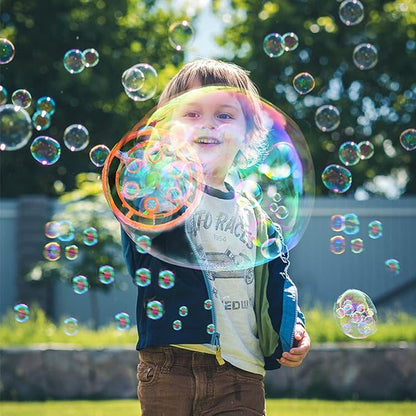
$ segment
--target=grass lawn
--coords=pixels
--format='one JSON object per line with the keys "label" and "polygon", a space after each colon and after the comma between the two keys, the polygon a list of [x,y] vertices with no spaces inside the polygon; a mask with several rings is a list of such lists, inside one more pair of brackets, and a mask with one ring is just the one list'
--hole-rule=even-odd
{"label": "grass lawn", "polygon": [[[416,414],[416,402],[378,402],[344,401],[277,399],[268,399],[267,405],[268,416],[292,416],[296,415],[309,416],[406,416],[412,416]],[[140,416],[139,404],[137,400],[114,400],[110,401],[59,401],[37,402],[0,402],[0,416],[31,416],[35,415],[44,416],[112,416],[116,415],[129,416]]]}

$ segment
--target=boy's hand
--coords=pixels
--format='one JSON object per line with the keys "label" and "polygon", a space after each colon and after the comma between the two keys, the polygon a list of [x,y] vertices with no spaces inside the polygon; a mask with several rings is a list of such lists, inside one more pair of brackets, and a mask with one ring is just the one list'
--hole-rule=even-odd
{"label": "boy's hand", "polygon": [[307,332],[303,326],[298,323],[295,327],[295,333],[296,347],[292,347],[289,352],[283,352],[282,357],[277,360],[282,366],[292,367],[296,367],[300,365],[306,356],[309,351],[310,347],[310,338]]}

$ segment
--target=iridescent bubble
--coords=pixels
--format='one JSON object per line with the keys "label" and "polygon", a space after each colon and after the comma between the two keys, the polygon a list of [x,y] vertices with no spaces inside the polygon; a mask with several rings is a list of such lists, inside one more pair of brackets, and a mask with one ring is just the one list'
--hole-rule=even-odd
{"label": "iridescent bubble", "polygon": [[261,244],[261,253],[264,258],[269,259],[277,258],[282,252],[282,244],[279,238],[270,238]]}
{"label": "iridescent bubble", "polygon": [[354,213],[348,213],[344,215],[344,228],[343,232],[348,235],[353,235],[357,234],[360,230],[360,222],[358,216]]}
{"label": "iridescent bubble", "polygon": [[400,272],[400,264],[398,260],[393,258],[385,261],[386,270],[390,272],[391,273],[398,275]]}
{"label": "iridescent bubble", "polygon": [[340,4],[339,9],[339,15],[340,19],[345,25],[350,26],[356,25],[362,21],[364,17],[364,7],[362,3],[358,0],[345,0]]}
{"label": "iridescent bubble", "polygon": [[99,60],[99,55],[98,51],[93,48],[88,48],[83,51],[84,58],[85,62],[85,67],[88,68],[94,67],[98,64]]}
{"label": "iridescent bubble", "polygon": [[155,94],[157,90],[158,80],[158,76],[157,72],[154,67],[146,63],[141,63],[134,66],[133,68],[138,69],[143,75],[144,79],[142,85],[137,89],[132,90],[124,89],[128,97],[135,101],[144,101],[152,98]]}
{"label": "iridescent bubble", "polygon": [[361,156],[359,147],[355,142],[351,141],[348,141],[341,144],[338,152],[339,158],[342,163],[347,166],[353,166],[357,164],[358,164],[361,159]]}
{"label": "iridescent bubble", "polygon": [[150,285],[151,281],[151,272],[149,269],[145,268],[141,268],[136,270],[135,275],[135,282],[137,286],[144,287]]}
{"label": "iridescent bubble", "polygon": [[43,165],[51,165],[57,162],[60,158],[61,150],[59,142],[52,138],[47,136],[39,136],[34,139],[30,147],[30,151],[35,160],[36,160]]}
{"label": "iridescent bubble", "polygon": [[325,132],[329,132],[335,130],[339,126],[340,122],[340,112],[335,106],[331,105],[323,105],[318,108],[315,113],[315,124],[321,131]]}
{"label": "iridescent bubble", "polygon": [[124,331],[130,329],[131,325],[131,320],[129,314],[128,314],[124,312],[120,312],[115,315],[115,322],[117,330]]}
{"label": "iridescent bubble", "polygon": [[10,104],[5,105],[0,107],[0,152],[5,150],[10,151],[17,150],[25,146],[28,142],[32,134],[32,122],[30,117],[26,110],[21,107]]}
{"label": "iridescent bubble", "polygon": [[165,311],[164,310],[163,304],[161,302],[156,300],[152,300],[147,303],[146,308],[146,313],[148,318],[155,320],[159,319],[163,316]]}
{"label": "iridescent bubble", "polygon": [[335,164],[331,164],[325,168],[321,175],[323,183],[327,189],[333,192],[338,193],[343,193],[347,191],[350,187],[352,183],[352,177],[351,172],[347,169],[341,166]]}
{"label": "iridescent bubble", "polygon": [[49,128],[51,123],[51,118],[50,114],[45,111],[37,111],[33,113],[32,117],[32,121],[33,125],[37,131],[41,131],[45,130]]}
{"label": "iridescent bubble", "polygon": [[14,105],[26,108],[30,107],[30,106],[32,102],[32,97],[30,93],[30,92],[25,89],[19,89],[17,90],[16,90],[12,93],[11,100]]}
{"label": "iridescent bubble", "polygon": [[343,236],[337,235],[338,236],[333,236],[330,240],[330,249],[333,254],[341,254],[345,252],[345,239]]}
{"label": "iridescent bubble", "polygon": [[87,228],[83,230],[83,236],[82,234],[83,243],[87,246],[92,246],[97,244],[98,242],[98,232],[96,228],[92,227],[87,227]]}
{"label": "iridescent bubble", "polygon": [[59,232],[59,225],[57,221],[50,221],[45,224],[45,236],[48,238],[55,238],[58,236]]}
{"label": "iridescent bubble", "polygon": [[416,129],[412,128],[403,131],[400,135],[400,143],[404,149],[408,151],[412,151],[416,149]]}
{"label": "iridescent bubble", "polygon": [[363,245],[363,240],[360,238],[354,238],[356,239],[352,239],[350,245],[351,243],[351,249],[352,253],[357,254],[359,254],[363,252],[364,244]]}
{"label": "iridescent bubble", "polygon": [[64,252],[65,250],[65,257],[69,260],[76,260],[78,257],[79,250],[77,245],[68,245],[70,246],[66,246]]}
{"label": "iridescent bubble", "polygon": [[15,48],[12,42],[5,38],[0,38],[0,64],[6,64],[12,61],[15,55]]}
{"label": "iridescent bubble", "polygon": [[141,235],[140,237],[136,239],[136,248],[139,253],[144,254],[150,251],[152,245],[150,237],[149,237],[146,235]]}
{"label": "iridescent bubble", "polygon": [[139,90],[143,86],[145,79],[145,77],[141,70],[136,66],[133,66],[124,71],[121,78],[122,84],[126,91],[134,92]]}
{"label": "iridescent bubble", "polygon": [[374,239],[378,239],[382,237],[383,231],[382,223],[380,221],[376,220],[372,221],[368,224],[368,234],[370,238]]}
{"label": "iridescent bubble", "polygon": [[294,77],[292,82],[293,86],[297,93],[303,95],[307,94],[313,90],[315,86],[315,80],[313,76],[309,73],[307,72],[301,72]]}
{"label": "iridescent bubble", "polygon": [[63,63],[66,70],[71,74],[75,74],[79,73],[83,71],[85,67],[85,57],[82,51],[81,51],[77,49],[71,49],[66,52],[63,59]]}
{"label": "iridescent bubble", "polygon": [[104,164],[106,159],[110,152],[110,150],[107,146],[103,144],[99,144],[91,148],[89,155],[91,161],[94,165],[98,167],[102,167]]}
{"label": "iridescent bubble", "polygon": [[182,321],[178,319],[178,320],[173,321],[172,325],[173,329],[177,331],[182,329]]}
{"label": "iridescent bubble", "polygon": [[46,96],[42,96],[44,97],[40,97],[37,101],[36,106],[37,111],[44,112],[48,113],[51,117],[55,112],[56,105],[55,102],[52,97]]}
{"label": "iridescent bubble", "polygon": [[263,49],[267,56],[271,58],[275,58],[281,56],[285,51],[285,42],[283,38],[280,34],[276,33],[271,33],[266,36],[265,37],[263,41]]}
{"label": "iridescent bubble", "polygon": [[69,336],[73,336],[77,334],[79,330],[79,324],[77,319],[73,317],[69,317],[64,319],[63,324],[63,329],[65,334]]}
{"label": "iridescent bubble", "polygon": [[289,214],[290,214],[288,209],[286,206],[282,205],[279,205],[274,213],[276,218],[280,220],[284,220],[284,219],[288,218]]}
{"label": "iridescent bubble", "polygon": [[213,303],[211,299],[206,299],[204,302],[204,309],[209,310],[211,310],[213,306]]}
{"label": "iridescent bubble", "polygon": [[14,316],[16,321],[20,323],[23,323],[29,320],[30,315],[30,311],[28,306],[24,303],[20,303],[15,305],[13,309],[14,311]]}
{"label": "iridescent bubble", "polygon": [[50,261],[54,261],[59,260],[59,259],[61,255],[61,248],[59,243],[55,242],[51,242],[44,245],[43,254],[45,259]]}
{"label": "iridescent bubble", "polygon": [[71,221],[67,220],[62,220],[58,222],[58,234],[57,238],[61,241],[66,242],[71,241],[74,239],[75,235],[75,229]]}
{"label": "iridescent bubble", "polygon": [[178,312],[181,317],[183,317],[187,316],[189,312],[187,306],[182,306],[179,308],[179,312]]}
{"label": "iridescent bubble", "polygon": [[76,294],[84,294],[88,291],[89,287],[88,278],[82,275],[77,275],[72,279],[72,283],[73,289]]}
{"label": "iridescent bubble", "polygon": [[191,24],[188,21],[184,20],[183,21],[174,23],[169,27],[169,41],[172,46],[178,51],[182,51],[191,43],[194,38],[194,30]]}
{"label": "iridescent bubble", "polygon": [[206,329],[208,334],[214,334],[215,332],[215,325],[213,324],[209,324]]}
{"label": "iridescent bubble", "polygon": [[64,143],[68,149],[73,152],[80,151],[84,149],[88,146],[89,142],[89,133],[86,127],[80,124],[72,124],[65,129],[63,137]]}
{"label": "iridescent bubble", "polygon": [[365,293],[356,289],[349,289],[342,293],[338,298],[333,307],[333,313],[337,326],[342,330],[344,334],[354,339],[362,339],[367,337],[376,332],[377,311],[370,297]]}
{"label": "iridescent bubble", "polygon": [[[297,153],[296,150],[292,144],[285,142],[280,142],[272,146],[259,169],[260,172],[264,174],[269,178],[273,180],[277,180],[287,178],[293,173],[293,170],[296,166]],[[245,182],[254,189],[258,189],[259,185],[255,182]],[[260,194],[259,190],[255,190],[256,194]],[[257,195],[256,199],[260,202]],[[246,188],[243,192],[247,192]]]}
{"label": "iridescent bubble", "polygon": [[367,141],[361,141],[358,145],[360,153],[360,156],[362,160],[366,160],[371,158],[374,154],[374,146],[371,142]]}
{"label": "iridescent bubble", "polygon": [[284,43],[284,50],[287,51],[292,51],[296,49],[298,47],[299,43],[299,39],[297,35],[293,32],[289,32],[282,35],[282,36]]}
{"label": "iridescent bubble", "polygon": [[361,70],[368,70],[372,68],[377,64],[378,60],[378,54],[377,50],[375,46],[369,43],[358,44],[354,49],[353,54],[353,61],[357,68]]}
{"label": "iridescent bubble", "polygon": [[8,93],[5,87],[4,87],[0,85],[0,105],[6,104],[8,97]]}
{"label": "iridescent bubble", "polygon": [[108,285],[113,283],[115,280],[115,272],[113,267],[109,265],[104,265],[99,267],[99,281],[104,284]]}
{"label": "iridescent bubble", "polygon": [[330,220],[331,225],[331,229],[336,232],[340,232],[343,231],[344,227],[345,227],[344,216],[339,214],[335,214],[337,215],[333,215]]}
{"label": "iridescent bubble", "polygon": [[175,283],[175,275],[172,271],[168,270],[163,270],[159,272],[159,276],[158,283],[159,287],[163,288],[164,289],[169,289],[173,287]]}

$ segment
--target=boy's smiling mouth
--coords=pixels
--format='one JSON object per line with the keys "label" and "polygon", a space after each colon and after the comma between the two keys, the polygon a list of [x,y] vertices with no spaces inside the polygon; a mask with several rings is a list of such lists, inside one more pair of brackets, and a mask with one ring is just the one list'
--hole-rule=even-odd
{"label": "boy's smiling mouth", "polygon": [[208,144],[206,145],[215,144],[221,144],[221,141],[217,139],[214,137],[202,136],[204,137],[200,137],[195,140],[194,143],[199,144]]}

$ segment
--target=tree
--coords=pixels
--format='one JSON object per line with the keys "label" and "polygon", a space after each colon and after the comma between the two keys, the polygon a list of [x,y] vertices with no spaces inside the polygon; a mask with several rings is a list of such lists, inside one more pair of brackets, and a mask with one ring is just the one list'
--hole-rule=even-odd
{"label": "tree", "polygon": [[[266,99],[278,106],[298,123],[306,136],[316,170],[317,193],[328,193],[319,176],[326,165],[333,163],[340,163],[337,152],[340,144],[348,140],[358,141],[369,140],[375,147],[375,154],[371,159],[365,160],[350,168],[353,176],[353,190],[380,175],[396,175],[405,173],[408,178],[416,171],[416,160],[413,154],[402,147],[399,142],[400,133],[409,128],[416,128],[416,85],[414,75],[416,71],[416,4],[411,0],[390,1],[370,0],[364,2],[365,17],[361,23],[350,27],[343,24],[338,15],[339,2],[324,2],[317,0],[273,1],[231,0],[231,9],[224,10],[222,1],[214,1],[214,11],[219,16],[225,16],[226,26],[224,34],[216,40],[227,52],[227,58],[250,70],[253,79]],[[276,58],[269,58],[263,50],[263,39],[267,34],[276,32],[282,35],[293,31],[299,38],[299,47]],[[335,131],[324,133],[317,128],[314,121],[315,110],[322,104],[333,104],[341,111],[341,124]],[[361,43],[371,43],[378,49],[378,62],[374,68],[362,71],[355,66],[352,59],[353,49]],[[316,88],[306,96],[298,95],[292,87],[292,80],[295,75],[306,70],[315,77]],[[407,193],[416,193],[416,181],[412,180],[407,184]]]}

